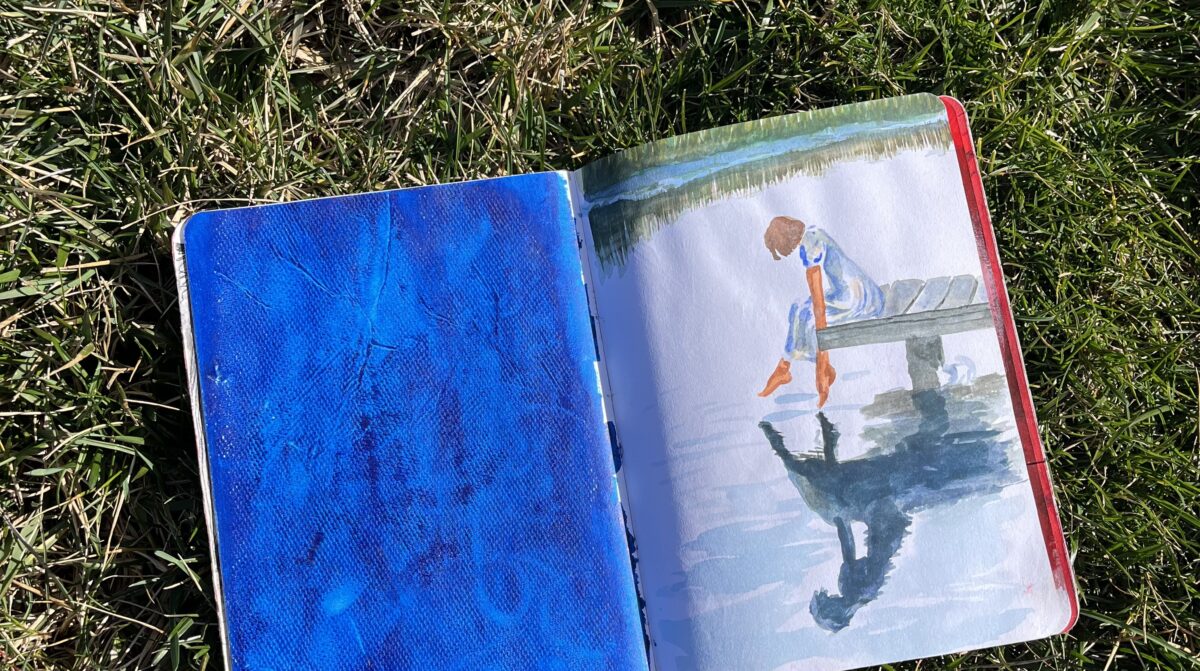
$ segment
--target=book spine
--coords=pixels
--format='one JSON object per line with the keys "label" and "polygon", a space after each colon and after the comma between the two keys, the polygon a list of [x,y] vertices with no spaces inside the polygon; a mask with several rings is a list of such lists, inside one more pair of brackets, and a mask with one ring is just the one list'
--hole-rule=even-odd
{"label": "book spine", "polygon": [[193,420],[198,458],[198,473],[201,485],[206,528],[208,534],[212,584],[225,670],[233,671],[228,640],[215,522],[202,403],[199,385],[199,373],[193,336],[191,308],[189,293],[184,232],[190,218],[177,227],[172,236],[171,242],[177,286],[186,377],[186,391]]}
{"label": "book spine", "polygon": [[630,501],[624,475],[622,449],[612,399],[613,388],[605,362],[602,331],[600,327],[600,317],[594,288],[595,284],[590,252],[591,240],[579,170],[566,173],[569,190],[568,196],[576,229],[576,239],[582,272],[596,357],[597,382],[601,393],[603,413],[612,452],[619,503],[625,529],[628,554],[637,597],[647,662],[651,671],[655,669],[654,657],[651,653],[651,643],[645,599],[639,570],[637,544]]}

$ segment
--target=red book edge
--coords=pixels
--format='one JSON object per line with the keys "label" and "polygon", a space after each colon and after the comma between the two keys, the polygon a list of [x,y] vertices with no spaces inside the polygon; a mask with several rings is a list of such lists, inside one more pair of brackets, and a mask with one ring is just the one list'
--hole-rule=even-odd
{"label": "red book edge", "polygon": [[984,272],[983,276],[996,331],[1001,348],[1019,435],[1024,450],[1030,481],[1037,504],[1039,519],[1056,587],[1066,592],[1071,607],[1071,615],[1062,633],[1069,631],[1079,618],[1079,606],[1070,559],[1055,501],[1048,467],[1041,442],[1021,351],[1002,273],[994,232],[991,224],[965,108],[957,99],[949,96],[939,96],[947,110],[950,130],[959,164],[968,207]]}

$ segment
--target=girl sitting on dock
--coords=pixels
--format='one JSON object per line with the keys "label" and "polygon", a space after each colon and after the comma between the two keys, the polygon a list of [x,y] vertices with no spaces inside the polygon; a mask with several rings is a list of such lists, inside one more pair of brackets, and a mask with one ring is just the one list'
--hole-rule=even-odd
{"label": "girl sitting on dock", "polygon": [[775,261],[782,260],[798,250],[798,256],[806,271],[806,279],[810,297],[793,302],[789,312],[787,334],[783,355],[759,396],[765,397],[792,381],[790,370],[791,360],[799,359],[814,361],[816,365],[816,384],[819,408],[824,405],[836,376],[827,352],[818,350],[816,330],[832,325],[878,316],[884,309],[884,297],[878,285],[848,257],[828,234],[816,227],[808,227],[800,220],[785,216],[777,216],[771,220],[764,235],[764,242]]}

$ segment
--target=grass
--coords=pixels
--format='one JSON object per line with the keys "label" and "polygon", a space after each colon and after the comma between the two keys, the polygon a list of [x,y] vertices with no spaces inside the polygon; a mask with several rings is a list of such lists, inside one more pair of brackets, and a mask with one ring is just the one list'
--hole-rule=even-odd
{"label": "grass", "polygon": [[1018,324],[1083,598],[1083,619],[1069,636],[908,665],[904,668],[1186,669],[1200,667],[1200,223],[1196,216],[1200,153],[1200,6],[1184,1],[797,3],[631,2],[625,5],[437,3],[162,1],[93,3],[70,0],[3,1],[0,6],[0,569],[0,665],[14,669],[220,668],[190,416],[183,395],[178,315],[167,240],[174,226],[198,209],[577,166],[620,148],[687,131],[792,111],[917,91],[954,94],[968,103]]}

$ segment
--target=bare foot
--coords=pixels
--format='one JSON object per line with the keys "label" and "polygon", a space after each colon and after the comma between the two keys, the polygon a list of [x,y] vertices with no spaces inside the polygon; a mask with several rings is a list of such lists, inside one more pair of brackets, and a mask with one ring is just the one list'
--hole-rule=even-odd
{"label": "bare foot", "polygon": [[781,386],[789,383],[793,380],[790,371],[790,362],[781,358],[776,368],[770,376],[764,389],[758,395],[761,397],[767,397]]}
{"label": "bare foot", "polygon": [[831,365],[828,352],[823,351],[818,353],[816,359],[816,385],[818,392],[818,408],[823,407],[828,399],[830,389],[836,378],[836,371]]}

